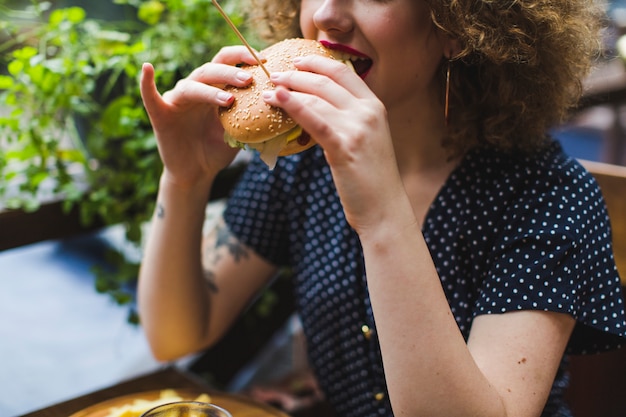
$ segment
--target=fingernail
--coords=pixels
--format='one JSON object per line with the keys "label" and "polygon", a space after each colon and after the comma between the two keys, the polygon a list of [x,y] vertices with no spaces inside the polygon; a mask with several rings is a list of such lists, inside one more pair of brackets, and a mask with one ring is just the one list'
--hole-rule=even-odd
{"label": "fingernail", "polygon": [[272,98],[274,94],[273,91],[264,91],[262,94],[263,99],[270,99]]}
{"label": "fingernail", "polygon": [[282,74],[278,72],[274,72],[270,74],[270,80],[274,80],[275,81],[280,79],[282,75]]}
{"label": "fingernail", "polygon": [[244,71],[240,71],[236,73],[236,78],[241,81],[247,81],[251,78],[251,74],[248,72]]}
{"label": "fingernail", "polygon": [[227,92],[221,91],[222,92],[218,92],[217,96],[218,100],[224,103],[228,103],[233,97],[232,94],[231,94]]}

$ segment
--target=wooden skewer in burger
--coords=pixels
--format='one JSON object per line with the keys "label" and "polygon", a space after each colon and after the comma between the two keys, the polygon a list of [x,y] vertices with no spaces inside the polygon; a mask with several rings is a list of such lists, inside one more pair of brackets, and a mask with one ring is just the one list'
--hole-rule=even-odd
{"label": "wooden skewer in burger", "polygon": [[278,156],[284,156],[301,152],[315,145],[314,140],[281,109],[267,104],[261,99],[262,91],[276,88],[269,80],[270,71],[282,71],[297,70],[293,62],[294,58],[314,54],[340,60],[355,70],[351,60],[356,58],[357,62],[370,61],[361,57],[348,56],[348,54],[327,48],[319,42],[310,39],[294,38],[279,42],[261,51],[267,62],[263,63],[259,57],[216,0],[211,1],[256,60],[259,65],[243,65],[242,69],[252,73],[253,81],[247,87],[241,88],[226,85],[225,90],[230,91],[235,98],[234,103],[228,108],[220,108],[219,117],[225,131],[225,140],[231,147],[251,148],[260,152],[261,159],[273,170]]}
{"label": "wooden skewer in burger", "polygon": [[296,57],[314,54],[341,60],[351,66],[349,59],[344,59],[344,53],[330,50],[315,40],[296,38],[292,38],[277,43],[263,50],[260,54],[267,60],[261,65],[243,65],[242,69],[250,72],[254,80],[246,87],[225,86],[225,90],[230,92],[236,97],[231,107],[220,108],[219,116],[225,131],[225,140],[232,147],[250,148],[259,151],[261,158],[272,170],[278,157],[301,152],[315,145],[314,140],[287,114],[282,109],[266,104],[262,98],[262,92],[274,88],[265,72],[297,70],[292,62]]}

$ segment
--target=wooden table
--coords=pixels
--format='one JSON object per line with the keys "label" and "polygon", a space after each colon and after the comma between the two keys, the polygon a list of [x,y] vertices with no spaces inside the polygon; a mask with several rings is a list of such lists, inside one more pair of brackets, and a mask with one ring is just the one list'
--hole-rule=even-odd
{"label": "wooden table", "polygon": [[[171,388],[181,390],[190,390],[212,394],[214,390],[196,377],[172,367],[168,367],[158,371],[97,391],[23,415],[22,417],[68,417],[75,413],[105,401],[132,394]],[[254,402],[246,397],[220,393],[216,393],[216,398],[220,398],[227,404],[218,404],[229,410],[234,417],[288,417],[287,415],[269,406]]]}

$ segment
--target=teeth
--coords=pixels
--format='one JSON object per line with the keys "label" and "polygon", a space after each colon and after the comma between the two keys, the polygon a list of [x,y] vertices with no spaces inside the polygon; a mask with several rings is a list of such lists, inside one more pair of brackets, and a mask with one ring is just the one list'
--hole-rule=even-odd
{"label": "teeth", "polygon": [[352,71],[356,73],[356,70],[352,62],[353,61],[347,60],[342,60],[343,63],[349,67]]}
{"label": "teeth", "polygon": [[353,62],[364,61],[368,60],[369,59],[365,58],[354,55],[348,53],[342,52],[340,56],[340,59],[346,61],[348,60]]}
{"label": "teeth", "polygon": [[370,68],[372,64],[372,60],[364,57],[351,54],[345,52],[341,52],[338,59],[350,67],[354,72],[358,73],[364,73]]}

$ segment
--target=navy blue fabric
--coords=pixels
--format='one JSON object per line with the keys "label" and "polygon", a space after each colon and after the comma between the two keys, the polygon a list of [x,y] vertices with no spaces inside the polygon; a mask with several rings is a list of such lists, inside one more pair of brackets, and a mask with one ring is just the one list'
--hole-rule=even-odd
{"label": "navy blue fabric", "polygon": [[[473,320],[478,315],[530,309],[562,312],[571,315],[578,321],[566,353],[590,353],[614,348],[624,341],[626,326],[621,288],[611,249],[610,224],[599,189],[593,177],[555,143],[532,157],[505,155],[482,149],[469,153],[448,179],[431,206],[423,226],[423,232],[453,313],[466,340]],[[358,237],[346,222],[327,164],[320,149],[314,148],[301,154],[281,158],[273,172],[255,157],[228,202],[225,218],[232,232],[244,243],[274,264],[292,267],[294,274],[296,300],[308,343],[310,361],[328,398],[341,416],[393,416],[386,394],[385,381],[372,311],[369,303],[363,259]],[[567,384],[567,374],[561,366],[543,417],[569,416],[569,412],[561,397]],[[373,337],[366,338],[360,329],[365,323],[373,330]]]}

